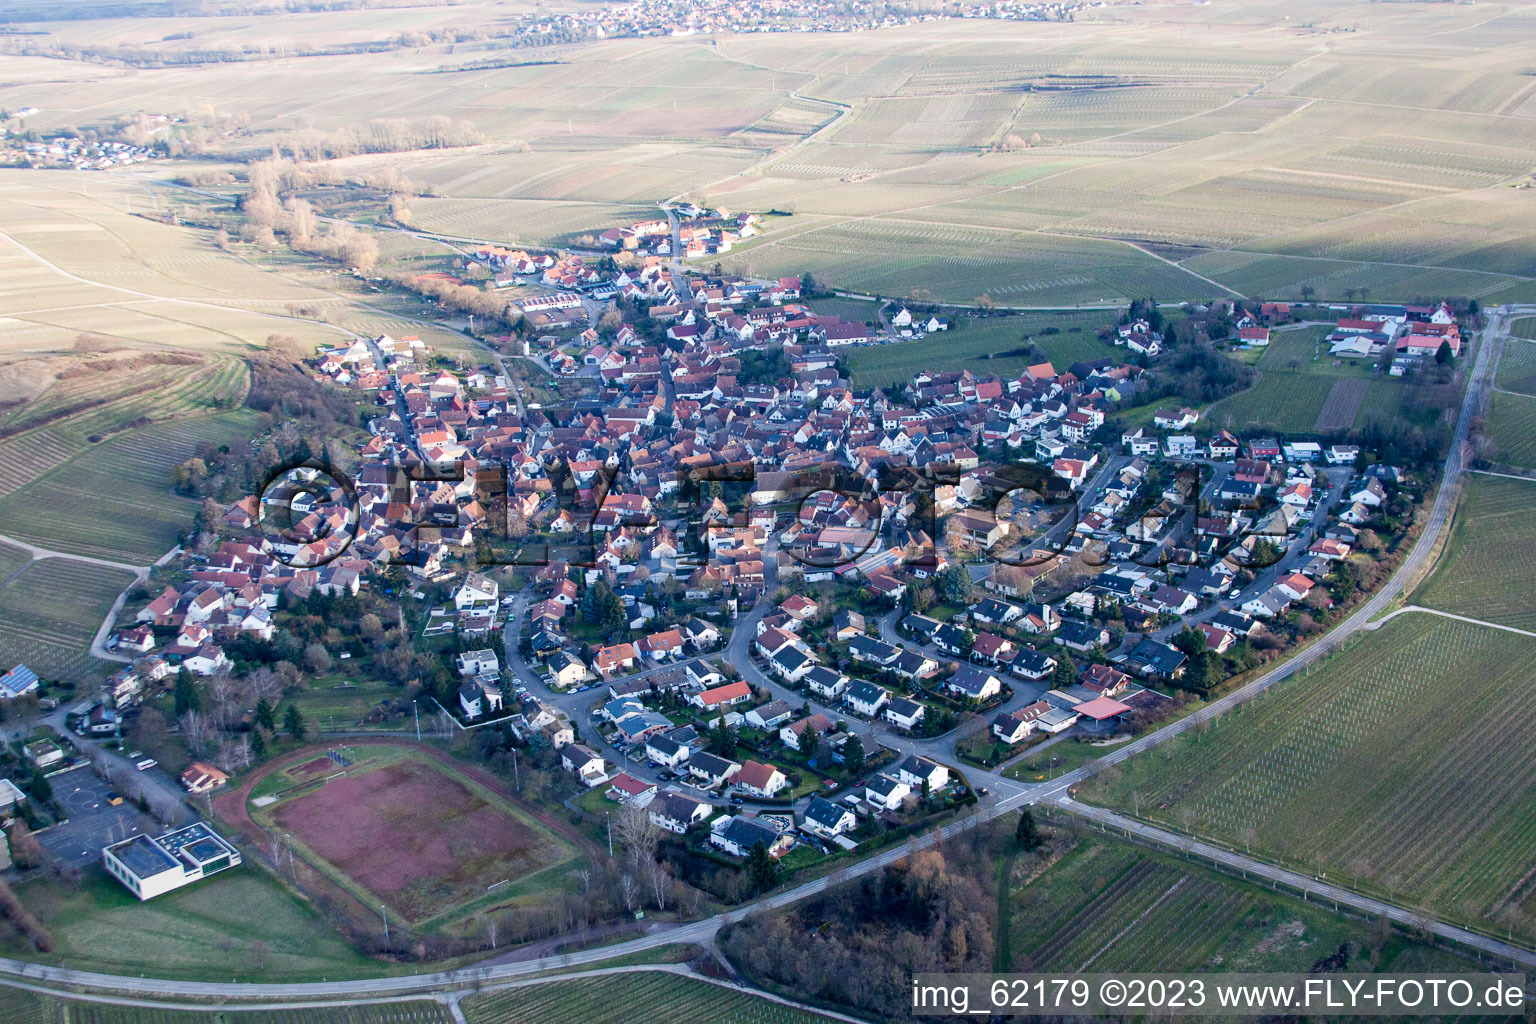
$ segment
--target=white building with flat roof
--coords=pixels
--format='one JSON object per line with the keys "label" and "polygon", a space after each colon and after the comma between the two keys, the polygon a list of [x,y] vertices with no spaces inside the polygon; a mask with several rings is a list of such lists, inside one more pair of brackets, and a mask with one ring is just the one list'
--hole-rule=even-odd
{"label": "white building with flat roof", "polygon": [[143,901],[184,886],[214,873],[240,864],[242,860],[239,851],[205,824],[199,822],[154,838],[142,833],[102,849],[105,869]]}

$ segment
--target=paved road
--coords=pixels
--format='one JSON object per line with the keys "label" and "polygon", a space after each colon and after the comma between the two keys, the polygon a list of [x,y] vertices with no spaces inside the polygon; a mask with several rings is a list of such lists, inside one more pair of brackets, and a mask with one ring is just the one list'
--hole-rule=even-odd
{"label": "paved road", "polygon": [[1242,872],[1301,892],[1306,900],[1349,907],[1375,917],[1385,917],[1410,928],[1423,928],[1444,939],[1463,945],[1472,946],[1527,967],[1536,967],[1536,953],[1511,944],[1472,933],[1445,923],[1307,875],[1300,874],[1242,854],[1163,830],[1105,809],[1078,803],[1065,796],[1055,801],[1058,807],[1110,829]]}
{"label": "paved road", "polygon": [[128,664],[134,659],[106,650],[105,643],[126,600],[129,589],[147,576],[153,567],[163,565],[182,550],[179,546],[173,548],[154,562],[152,566],[140,566],[89,556],[43,548],[5,535],[0,535],[0,542],[23,549],[31,556],[30,561],[0,583],[8,583],[23,571],[34,561],[53,558],[76,561],[129,572],[135,577],[132,583],[119,594],[94,634],[89,650],[91,655],[99,659]]}
{"label": "paved road", "polygon": [[82,562],[126,571],[141,575],[147,574],[150,566],[133,565],[117,561],[39,547],[28,542],[6,535],[0,534],[0,542],[19,548],[27,552],[33,560],[56,558]]}
{"label": "paved road", "polygon": [[1095,772],[1143,752],[1225,712],[1325,657],[1369,624],[1400,596],[1407,581],[1415,578],[1433,554],[1456,502],[1458,480],[1465,467],[1467,442],[1472,422],[1485,400],[1493,369],[1488,338],[1503,331],[1509,314],[1494,313],[1480,343],[1432,509],[1418,539],[1395,574],[1343,622],[1307,648],[1247,684],[1190,715],[1142,737],[1039,788],[1037,799],[1054,799]]}
{"label": "paved road", "polygon": [[[1048,800],[1060,808],[1117,827],[1206,856],[1205,846],[1182,838],[1071,800],[1068,789],[1089,774],[1083,768],[1049,782],[1026,786],[991,773],[969,770],[972,781],[997,787],[997,796],[968,816],[829,875],[783,891],[729,913],[667,929],[620,944],[548,958],[398,978],[313,983],[237,985],[123,977],[0,959],[0,975],[137,995],[224,998],[236,993],[247,998],[341,996],[375,997],[398,992],[421,992],[511,978],[543,970],[600,961],[677,942],[708,942],[723,924],[763,910],[787,906],[842,882],[882,869],[912,852],[1024,806]],[[1434,505],[1419,538],[1394,576],[1336,629],[1284,664],[1196,713],[1113,751],[1091,767],[1112,765],[1174,737],[1266,689],[1333,650],[1386,609],[1429,559],[1451,515],[1459,476],[1465,469],[1466,444],[1473,419],[1487,397],[1493,363],[1489,339],[1503,333],[1514,309],[1507,307],[1492,314],[1476,357]],[[1437,922],[1425,922],[1408,916],[1403,918],[1471,948],[1536,967],[1536,956],[1508,944]],[[1209,855],[1232,866],[1292,882],[1284,870],[1211,847]],[[1330,887],[1327,897],[1391,916],[1408,915],[1406,911]],[[1536,314],[1536,306],[1517,307],[1520,315]],[[1310,880],[1295,876],[1304,887]]]}

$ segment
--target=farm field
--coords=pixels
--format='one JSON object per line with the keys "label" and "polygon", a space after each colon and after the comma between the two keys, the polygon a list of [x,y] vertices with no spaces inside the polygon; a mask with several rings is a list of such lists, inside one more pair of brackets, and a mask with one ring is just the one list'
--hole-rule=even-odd
{"label": "farm field", "polygon": [[45,678],[77,683],[104,677],[112,664],[92,658],[88,652],[94,634],[119,594],[134,581],[132,572],[55,558],[36,560],[0,586],[0,660],[8,668],[21,661]]}
{"label": "farm field", "polygon": [[[1293,898],[1130,845],[1092,835],[1079,841],[1037,879],[1011,888],[1008,915],[1009,971],[1167,971],[1302,972],[1349,941],[1368,944],[1367,925],[1341,918]],[[1465,969],[1461,959],[1398,940],[1389,943],[1376,970]]]}
{"label": "farm field", "polygon": [[[969,369],[974,374],[1018,375],[1033,361],[1024,350],[1031,344],[1040,349],[1059,371],[1064,371],[1072,362],[1106,357],[1114,350],[1097,339],[1096,329],[1115,320],[1113,311],[1040,311],[1011,316],[986,318],[951,317],[951,329],[916,340],[856,348],[847,354],[850,372],[857,387],[882,387],[909,380],[915,372]],[[1045,328],[1057,328],[1061,333],[1041,334]]]}
{"label": "farm field", "polygon": [[1536,344],[1512,341],[1506,343],[1500,356],[1495,383],[1497,387],[1536,398]]}
{"label": "farm field", "polygon": [[1206,283],[1135,248],[1101,240],[1005,231],[992,228],[873,219],[835,223],[806,230],[775,232],[760,243],[737,248],[721,261],[727,269],[772,277],[809,272],[844,289],[867,294],[902,295],[922,286],[937,301],[968,303],[987,295],[999,305],[1048,307],[1083,304],[1115,304],[1151,294],[1166,300],[1193,300],[1211,292]]}
{"label": "farm field", "polygon": [[318,980],[322,977],[374,976],[386,973],[386,965],[362,956],[315,914],[256,866],[249,864],[142,903],[97,865],[88,868],[78,888],[64,879],[42,878],[17,886],[17,895],[53,936],[54,948],[48,955],[14,948],[14,939],[7,941],[7,954],[95,971],[205,980],[217,977],[277,981]]}
{"label": "farm field", "polygon": [[1412,599],[1416,604],[1518,628],[1536,630],[1536,604],[1530,597],[1536,586],[1536,526],[1529,512],[1536,503],[1536,482],[1470,473],[1458,508],[1450,539],[1432,574],[1413,592]]}
{"label": "farm field", "polygon": [[1515,337],[1531,340],[1536,340],[1536,317],[1527,317],[1513,321],[1510,326],[1510,334]]}
{"label": "farm field", "polygon": [[201,448],[250,438],[256,414],[244,410],[190,419],[180,419],[119,434],[62,462],[0,500],[0,522],[9,534],[41,546],[136,564],[148,564],[176,544],[178,534],[191,523],[198,504],[170,492],[173,467],[196,454]]}
{"label": "farm field", "polygon": [[[291,833],[297,848],[341,886],[375,904],[382,899],[409,923],[450,918],[455,908],[485,895],[488,886],[511,883],[568,861],[575,852],[568,842],[475,781],[403,748],[367,747],[368,758],[356,771],[282,797],[276,804],[253,809],[253,816]],[[377,851],[387,846],[392,852],[389,858],[378,858]]]}
{"label": "farm field", "polygon": [[64,999],[6,986],[0,993],[0,1018],[11,1024],[54,1024],[61,1021],[70,1024],[227,1024],[232,1018],[245,1024],[450,1024],[452,1017],[445,1005],[429,1000],[413,1000],[378,1004],[344,1005],[263,1010],[242,1010],[236,1015],[223,1010],[175,1009],[167,1007],[146,1007]]}
{"label": "farm field", "polygon": [[1254,387],[1214,402],[1203,417],[1214,426],[1229,430],[1262,429],[1288,433],[1341,431],[1359,427],[1373,418],[1397,417],[1404,386],[1402,379],[1385,377],[1373,371],[1373,360],[1330,357],[1320,343],[1329,328],[1308,327],[1274,333],[1272,343],[1252,361],[1262,375]]}
{"label": "farm field", "polygon": [[[809,304],[818,315],[837,315],[849,322],[861,322],[878,325],[879,321],[878,316],[879,303],[867,300],[836,297],[812,299]],[[893,306],[889,312],[894,312],[900,306]]]}
{"label": "farm field", "polygon": [[[0,425],[0,496],[8,495],[39,476],[114,434],[155,421],[164,421],[209,414],[221,408],[237,406],[247,392],[249,373],[243,362],[227,358],[213,359],[179,352],[170,358],[196,358],[201,364],[161,367],[162,373],[125,374],[133,379],[120,385],[112,381],[113,371],[105,371],[99,379],[72,379],[55,384],[33,400],[21,405]],[[48,371],[44,366],[12,363],[11,370],[24,374]],[[125,363],[144,357],[128,355]]]}
{"label": "farm field", "polygon": [[1487,421],[1487,434],[1498,447],[1493,458],[1499,462],[1529,469],[1536,469],[1536,397],[1528,397],[1522,394],[1496,393],[1491,396],[1491,406]]}
{"label": "farm field", "polygon": [[419,198],[412,202],[412,226],[420,230],[468,238],[502,239],[530,244],[545,244],[567,240],[573,245],[594,246],[598,244],[596,236],[609,228],[622,227],[658,216],[655,205],[619,203],[564,202],[467,197],[453,198]]}
{"label": "farm field", "polygon": [[757,1024],[818,1024],[832,1020],[822,1015],[785,1006],[767,999],[706,982],[659,971],[642,971],[519,987],[466,998],[461,1005],[469,1024],[545,1024],[552,1021],[579,1021],[592,1024],[624,1024],[639,1020],[664,1021],[668,1024],[720,1024],[727,1021]]}
{"label": "farm field", "polygon": [[0,542],[0,586],[7,582],[28,564],[31,558],[29,553],[12,545]]}
{"label": "farm field", "polygon": [[[85,18],[49,30],[60,57],[122,45],[171,60],[128,76],[86,61],[20,56],[0,104],[41,108],[28,126],[44,132],[147,110],[178,110],[188,95],[207,96],[207,110],[242,119],[239,135],[214,140],[215,157],[251,157],[294,140],[296,106],[313,130],[421,109],[470,126],[478,141],[449,149],[347,156],[336,163],[349,176],[395,166],[424,192],[412,206],[422,228],[564,245],[676,195],[744,210],[792,210],[795,223],[729,255],[729,264],[763,274],[816,270],[840,288],[904,295],[921,286],[952,302],[989,292],[1000,304],[1055,305],[1137,296],[1201,299],[1232,293],[1296,299],[1305,286],[1326,300],[1408,301],[1451,294],[1496,301],[1536,296],[1535,215],[1521,190],[1536,143],[1536,102],[1527,89],[1531,12],[1516,5],[1481,16],[1464,5],[1359,10],[1341,24],[1336,6],[1304,2],[1288,16],[1331,36],[1325,49],[1311,31],[1275,30],[1271,9],[1248,3],[1081,11],[1071,24],[956,19],[819,37],[812,48],[790,33],[595,40],[563,46],[556,59],[507,60],[446,41],[508,16],[504,7],[472,2],[369,19],[347,11],[314,12],[303,21],[305,45],[366,45],[417,30],[437,39],[408,47],[292,59],[282,54],[295,26],[270,26],[271,51],[195,68],[181,65],[194,50],[240,46],[240,18],[211,14],[189,42],[167,19]],[[25,195],[7,211],[21,241],[94,282],[152,292],[273,302],[307,285],[274,282],[208,245],[161,245],[147,192],[103,174],[88,199],[53,175],[44,196]],[[0,291],[0,310],[27,290],[44,306],[66,305],[19,277]],[[86,223],[50,238],[33,223],[62,212]],[[77,207],[100,196],[131,232]],[[129,249],[153,252],[132,275],[111,265]],[[1180,247],[1175,265],[1149,255],[1140,245]],[[1432,54],[1402,44],[1437,39]]]}
{"label": "farm field", "polygon": [[1392,899],[1521,936],[1536,934],[1536,893],[1528,887],[1526,854],[1536,821],[1536,766],[1524,753],[1523,736],[1536,715],[1522,698],[1532,683],[1531,638],[1411,612],[1358,639],[1307,673],[1273,689],[1258,701],[1094,781],[1090,797],[1177,829],[1188,831],[1384,894]]}
{"label": "farm field", "polygon": [[1266,372],[1252,388],[1224,398],[1211,405],[1201,418],[1213,428],[1227,429],[1235,432],[1250,429],[1267,429],[1288,433],[1302,433],[1314,430],[1336,384],[1335,378],[1313,374]]}
{"label": "farm field", "polygon": [[120,357],[110,354],[71,369],[72,377],[62,379],[0,420],[0,426],[9,434],[122,402],[130,412],[125,418],[165,412],[216,408],[243,400],[249,375],[244,365],[231,357],[212,358],[190,353],[129,353]]}

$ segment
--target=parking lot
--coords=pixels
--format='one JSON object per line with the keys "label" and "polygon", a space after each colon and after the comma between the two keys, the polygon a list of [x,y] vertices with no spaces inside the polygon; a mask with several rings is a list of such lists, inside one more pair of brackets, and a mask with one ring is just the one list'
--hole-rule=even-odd
{"label": "parking lot", "polygon": [[111,788],[87,767],[80,767],[52,777],[49,781],[54,798],[69,816],[68,822],[47,828],[37,834],[38,840],[63,868],[74,869],[99,860],[102,848],[140,832],[155,833],[159,830],[152,818],[142,813],[128,800],[114,807],[106,800]]}

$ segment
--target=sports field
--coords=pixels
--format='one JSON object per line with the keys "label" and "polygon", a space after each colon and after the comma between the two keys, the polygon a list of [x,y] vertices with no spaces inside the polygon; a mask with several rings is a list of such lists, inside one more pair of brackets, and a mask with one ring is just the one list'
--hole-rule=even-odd
{"label": "sports field", "polygon": [[[1303,971],[1347,942],[1369,943],[1366,926],[1308,905],[1288,894],[1280,894],[1137,847],[1092,835],[1082,838],[1038,879],[1011,886],[1007,908],[1009,969],[1015,971],[1221,971],[1244,972]],[[1465,963],[1452,956],[1397,942],[1383,951],[1378,970],[1430,969],[1425,957],[1436,958],[1440,969],[1465,969]]]}
{"label": "sports field", "polygon": [[102,678],[113,665],[90,657],[89,647],[98,627],[120,593],[134,581],[132,572],[61,559],[38,559],[0,585],[0,662],[7,668],[23,662],[44,677],[76,682]]}
{"label": "sports field", "polygon": [[1400,903],[1429,906],[1439,913],[1519,935],[1536,935],[1536,897],[1529,874],[1529,850],[1536,833],[1536,762],[1529,757],[1526,739],[1536,720],[1528,695],[1535,676],[1531,638],[1411,612],[1358,639],[1305,675],[1282,684],[1239,712],[1224,715],[1091,783],[1091,798],[1200,835],[1351,885],[1362,884]]}
{"label": "sports field", "polygon": [[313,783],[271,805],[252,809],[254,818],[280,827],[325,873],[375,906],[381,900],[412,924],[449,915],[456,907],[487,895],[489,886],[504,886],[571,859],[575,851],[569,843],[478,782],[438,762],[402,748],[370,746],[357,748],[367,759],[346,775]]}
{"label": "sports field", "polygon": [[469,997],[461,1004],[469,1024],[547,1024],[558,1020],[597,1024],[628,1024],[633,1021],[654,1021],[669,1024],[820,1024],[832,1018],[786,1006],[744,992],[664,972],[647,971],[547,983]]}
{"label": "sports field", "polygon": [[1536,482],[1469,473],[1456,514],[1450,539],[1432,574],[1413,593],[1411,601],[1421,605],[1518,628],[1536,630],[1536,600],[1531,599],[1536,586],[1536,517],[1531,516],[1536,504]]}

